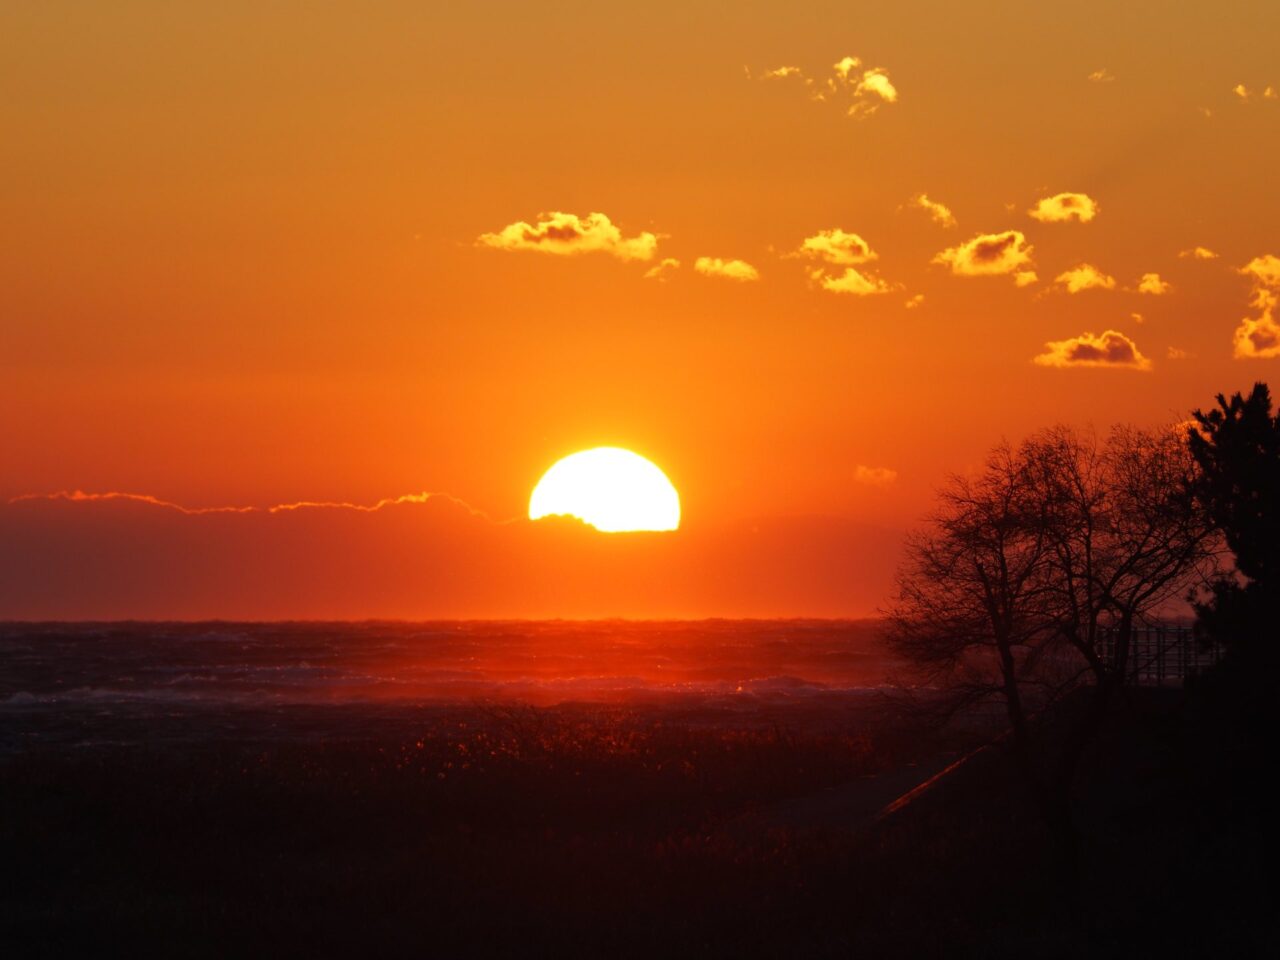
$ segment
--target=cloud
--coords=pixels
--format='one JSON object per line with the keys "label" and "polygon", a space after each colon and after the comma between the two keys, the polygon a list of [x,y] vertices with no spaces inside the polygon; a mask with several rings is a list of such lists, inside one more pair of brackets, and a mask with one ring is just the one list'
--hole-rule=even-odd
{"label": "cloud", "polygon": [[889,79],[887,71],[881,68],[875,68],[865,72],[855,88],[855,95],[872,95],[887,103],[896,103],[898,99],[898,93],[896,88]]}
{"label": "cloud", "polygon": [[644,275],[644,279],[654,279],[664,283],[669,278],[670,274],[678,270],[681,264],[679,260],[674,258],[664,258],[661,262],[648,270]]}
{"label": "cloud", "polygon": [[860,118],[872,115],[885,105],[898,102],[899,94],[886,69],[882,67],[863,68],[863,61],[855,56],[845,56],[832,65],[830,74],[824,77],[809,76],[799,67],[787,65],[766,70],[759,75],[762,80],[798,80],[813,101],[842,103],[848,116]]}
{"label": "cloud", "polygon": [[1098,83],[1106,83],[1113,82],[1116,78],[1107,68],[1103,67],[1090,73],[1087,78],[1090,81]]}
{"label": "cloud", "polygon": [[1243,84],[1237,84],[1232,91],[1241,101],[1248,101],[1258,98],[1266,100],[1275,100],[1280,99],[1280,94],[1272,85],[1267,85],[1260,91],[1251,90]]}
{"label": "cloud", "polygon": [[813,260],[843,268],[843,272],[829,272],[823,267],[808,268],[806,272],[812,282],[828,292],[850,294],[862,296],[886,293],[898,288],[881,279],[870,271],[856,267],[878,259],[878,255],[860,235],[832,227],[804,239],[800,247],[789,256]]}
{"label": "cloud", "polygon": [[944,227],[950,228],[956,226],[957,222],[951,210],[943,204],[932,200],[925,194],[921,193],[907,201],[909,205],[926,211],[934,222]]}
{"label": "cloud", "polygon": [[1106,330],[1100,336],[1088,332],[1066,340],[1046,343],[1046,352],[1033,358],[1038,365],[1060,368],[1075,367],[1098,367],[1149,370],[1152,362],[1141,354],[1134,342],[1124,335],[1114,330]]}
{"label": "cloud", "polygon": [[1182,250],[1178,253],[1179,258],[1185,259],[1208,260],[1217,259],[1219,255],[1212,250],[1202,246],[1195,247]]}
{"label": "cloud", "polygon": [[459,499],[446,494],[423,492],[382,499],[370,504],[335,501],[294,501],[265,506],[234,506],[188,507],[150,495],[119,491],[87,492],[77,489],[44,494],[25,494],[13,497],[7,502],[11,505],[39,501],[74,503],[117,502],[153,506],[190,516],[200,516],[214,514],[273,514],[312,510],[329,511],[349,511],[359,513],[374,513],[398,506],[426,504],[431,501],[447,502],[477,517],[492,520],[487,515]]}
{"label": "cloud", "polygon": [[890,589],[901,534],[837,517],[744,520],[693,525],[674,533],[605,535],[569,518],[493,522],[444,495],[395,497],[376,505],[281,506],[295,509],[189,508],[143,494],[82,493],[0,500],[0,619],[441,619],[446,618],[842,616],[868,615]]}
{"label": "cloud", "polygon": [[1139,282],[1137,289],[1140,294],[1151,295],[1163,295],[1169,293],[1172,289],[1172,285],[1162,279],[1158,273],[1144,273]]}
{"label": "cloud", "polygon": [[[944,250],[935,256],[932,262],[949,265],[953,274],[960,276],[992,276],[1014,274],[1031,274],[1030,279],[1024,282],[1034,282],[1035,278],[1033,271],[1021,269],[1031,265],[1032,248],[1021,231],[1008,230],[1000,233],[980,234],[961,244]],[[1026,285],[1020,277],[1018,285]]]}
{"label": "cloud", "polygon": [[859,271],[856,267],[849,266],[839,275],[829,274],[820,269],[809,270],[810,279],[827,292],[850,294],[861,296],[887,293],[897,288],[871,273]]}
{"label": "cloud", "polygon": [[916,294],[907,300],[904,305],[906,309],[914,309],[920,306],[925,300],[925,294]]}
{"label": "cloud", "polygon": [[1269,291],[1280,289],[1280,257],[1269,254],[1255,258],[1239,270],[1240,274],[1250,277],[1260,287]]}
{"label": "cloud", "polygon": [[759,274],[755,267],[744,261],[736,259],[725,260],[718,257],[699,257],[695,262],[694,267],[695,271],[706,276],[721,277],[742,282],[759,280]]}
{"label": "cloud", "polygon": [[1169,345],[1166,352],[1166,358],[1173,361],[1193,359],[1194,355],[1183,349]]}
{"label": "cloud", "polygon": [[1091,197],[1082,193],[1064,192],[1038,201],[1035,207],[1028,211],[1029,216],[1040,222],[1055,223],[1075,221],[1081,223],[1087,223],[1094,219],[1099,211],[1099,206]]}
{"label": "cloud", "polygon": [[805,238],[793,256],[819,260],[836,265],[851,265],[862,264],[879,258],[878,256],[860,235],[837,228],[821,230],[813,236]]}
{"label": "cloud", "polygon": [[1253,282],[1253,298],[1250,303],[1258,312],[1258,317],[1244,317],[1234,333],[1234,356],[1238,359],[1261,358],[1272,358],[1280,356],[1280,323],[1276,322],[1274,314],[1280,297],[1280,257],[1268,254],[1255,258],[1237,272],[1251,278]]}
{"label": "cloud", "polygon": [[848,82],[850,74],[854,72],[856,68],[860,67],[862,62],[859,58],[851,56],[845,56],[833,66],[834,73],[842,80]]}
{"label": "cloud", "polygon": [[1135,323],[1140,325],[1145,322],[1145,318],[1143,314],[1136,312],[1131,312],[1131,318]]}
{"label": "cloud", "polygon": [[593,212],[581,217],[571,213],[554,211],[540,214],[536,224],[520,221],[509,225],[496,232],[482,234],[475,243],[480,246],[511,251],[532,251],[561,255],[575,255],[593,252],[605,252],[625,261],[653,259],[656,251],[658,236],[645,231],[634,237],[624,238],[618,227],[603,213]]}
{"label": "cloud", "polygon": [[1038,276],[1034,270],[1027,270],[1015,272],[1014,279],[1015,285],[1019,287],[1024,287],[1038,282]]}
{"label": "cloud", "polygon": [[1090,264],[1084,263],[1073,269],[1063,272],[1056,277],[1054,282],[1065,287],[1069,293],[1073,294],[1092,289],[1101,289],[1110,290],[1116,287],[1116,280]]}
{"label": "cloud", "polygon": [[855,483],[869,486],[884,487],[891,485],[898,477],[897,471],[886,467],[871,467],[859,464],[854,470],[853,479]]}
{"label": "cloud", "polygon": [[1271,309],[1256,318],[1243,318],[1233,337],[1235,358],[1240,359],[1258,358],[1265,359],[1280,356],[1280,325],[1274,321]]}

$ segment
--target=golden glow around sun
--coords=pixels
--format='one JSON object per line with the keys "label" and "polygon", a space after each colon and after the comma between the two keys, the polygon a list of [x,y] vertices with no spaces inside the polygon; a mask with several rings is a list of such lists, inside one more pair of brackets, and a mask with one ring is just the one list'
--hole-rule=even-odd
{"label": "golden glow around sun", "polygon": [[600,447],[572,454],[555,463],[543,476],[531,495],[528,517],[533,520],[552,515],[574,516],[604,532],[677,530],[680,520],[679,495],[664,473],[650,461],[628,450],[614,447]]}

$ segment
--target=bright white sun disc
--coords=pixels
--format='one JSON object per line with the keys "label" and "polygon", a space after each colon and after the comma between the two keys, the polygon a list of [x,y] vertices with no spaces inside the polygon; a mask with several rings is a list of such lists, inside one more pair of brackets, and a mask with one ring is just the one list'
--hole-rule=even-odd
{"label": "bright white sun disc", "polygon": [[662,470],[646,458],[622,448],[600,447],[572,454],[555,463],[543,476],[534,489],[530,500],[529,517],[533,520],[555,515],[572,515],[603,532],[666,531],[678,529],[680,520],[679,495]]}

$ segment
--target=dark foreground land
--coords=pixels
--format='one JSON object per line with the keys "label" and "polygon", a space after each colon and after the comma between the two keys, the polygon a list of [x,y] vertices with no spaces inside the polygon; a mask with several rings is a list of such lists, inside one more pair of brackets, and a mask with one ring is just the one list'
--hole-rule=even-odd
{"label": "dark foreground land", "polygon": [[718,696],[653,697],[643,702],[523,706],[512,703],[169,704],[19,704],[0,715],[0,863],[0,956],[587,956],[591,957],[1268,956],[1275,937],[1262,841],[1271,806],[1248,718],[1206,717],[1203,695],[1139,690],[1117,713],[1087,762],[1074,802],[1082,837],[1082,898],[1068,909],[1039,820],[1000,749],[983,752],[887,818],[873,815],[887,801],[990,735],[980,727],[939,730],[895,701],[875,692],[754,701]]}

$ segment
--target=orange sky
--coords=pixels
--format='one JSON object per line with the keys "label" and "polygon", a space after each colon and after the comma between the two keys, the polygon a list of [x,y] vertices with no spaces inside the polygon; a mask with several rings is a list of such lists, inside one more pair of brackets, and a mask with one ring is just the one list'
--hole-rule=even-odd
{"label": "orange sky", "polygon": [[[921,515],[943,473],[972,465],[992,442],[1054,422],[1166,421],[1280,370],[1275,357],[1233,357],[1233,335],[1248,316],[1266,354],[1280,272],[1280,195],[1274,172],[1280,145],[1280,7],[1273,3],[874,4],[682,3],[256,4],[50,3],[0,9],[0,499],[61,490],[134,491],[193,507],[323,500],[368,503],[414,491],[446,491],[497,519],[521,515],[538,475],[563,454],[604,443],[633,448],[661,465],[681,491],[686,525],[749,525],[761,518],[815,516],[901,527]],[[606,216],[624,244],[566,256],[479,239],[552,211]],[[967,276],[950,248],[1016,230],[1032,252],[1003,275]],[[1097,207],[1089,222],[1042,222],[1027,212],[1060,193],[1080,194]],[[1036,364],[1037,356],[1091,358],[1070,340],[1108,331],[1099,366]],[[825,246],[826,258],[796,255],[805,240],[838,229],[866,243]],[[699,258],[750,263],[758,279],[704,275]],[[1063,275],[1087,263],[1099,288],[1070,293]],[[952,227],[910,202],[922,193],[952,211]],[[1136,292],[1149,272],[1170,288],[1162,294]],[[681,266],[645,276],[668,257]],[[1201,246],[1217,258],[1179,257]]]}

